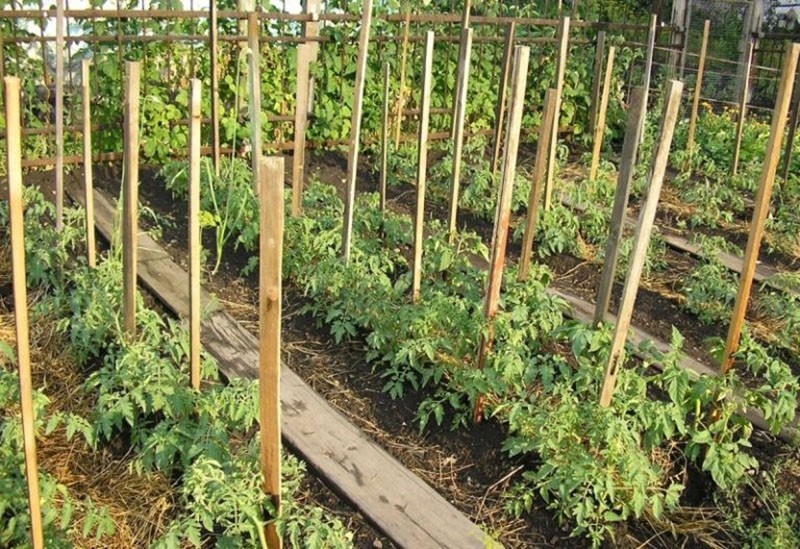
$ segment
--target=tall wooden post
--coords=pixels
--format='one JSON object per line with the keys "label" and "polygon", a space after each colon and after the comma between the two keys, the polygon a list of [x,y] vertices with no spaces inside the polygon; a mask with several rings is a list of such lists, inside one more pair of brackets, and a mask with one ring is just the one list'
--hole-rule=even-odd
{"label": "tall wooden post", "polygon": [[310,64],[313,52],[309,44],[300,44],[297,49],[296,107],[295,112],[294,151],[292,185],[293,192],[292,211],[292,216],[296,217],[302,214],[305,165],[306,129],[308,113]]}
{"label": "tall wooden post", "polygon": [[[271,497],[276,513],[280,515],[281,503],[281,444],[280,377],[282,280],[281,282],[284,226],[284,157],[260,157],[261,175],[259,196],[260,204],[259,311],[259,383],[260,457],[265,493]],[[266,524],[267,545],[272,549],[280,549],[283,543],[273,520]]]}
{"label": "tall wooden post", "polygon": [[495,110],[492,165],[492,173],[496,174],[499,167],[502,148],[502,142],[507,94],[513,61],[514,39],[516,28],[516,21],[511,21],[506,28],[505,41],[503,53],[503,58],[501,64],[501,77]]}
{"label": "tall wooden post", "polygon": [[686,62],[688,57],[688,48],[691,32],[692,9],[694,0],[685,0],[687,5],[685,15],[684,31],[682,35],[682,41],[680,58],[679,77],[682,81],[684,79]]}
{"label": "tall wooden post", "polygon": [[470,67],[470,58],[472,49],[473,29],[463,29],[461,36],[462,48],[459,62],[458,89],[459,93],[455,103],[452,173],[449,223],[450,241],[454,239],[456,228],[461,169],[465,122],[467,105],[467,95]]}
{"label": "tall wooden post", "polygon": [[[460,35],[456,86],[454,92],[451,119],[451,139],[455,139],[456,129],[456,121],[458,114],[458,105],[459,99],[462,95],[462,84],[463,86],[462,76],[465,71],[464,63],[470,63],[469,55],[465,55],[465,50],[467,47],[465,40],[465,33],[469,27],[471,4],[471,0],[466,0],[462,15],[461,30]],[[471,35],[469,46],[471,49]]]}
{"label": "tall wooden post", "polygon": [[705,63],[707,49],[710,30],[710,21],[706,20],[704,24],[704,29],[696,78],[693,102],[692,107],[689,125],[687,141],[687,151],[691,154],[694,147],[697,118],[699,108]]}
{"label": "tall wooden post", "polygon": [[599,113],[595,129],[593,149],[589,175],[590,182],[596,180],[605,129],[606,119],[613,73],[613,67],[616,48],[612,46],[609,51],[605,74],[602,97],[599,109]]}
{"label": "tall wooden post", "polygon": [[210,77],[211,99],[212,148],[212,155],[215,173],[219,177],[220,163],[220,146],[221,148],[219,121],[220,117],[219,108],[219,78],[218,55],[218,19],[217,0],[210,0],[210,17],[209,26],[210,40],[209,44],[210,50],[210,67],[211,73]]}
{"label": "tall wooden post", "polygon": [[402,126],[403,114],[406,93],[405,88],[409,40],[410,26],[410,18],[411,10],[409,1],[406,8],[403,37],[400,72],[400,78],[396,111],[395,120],[396,125],[395,130],[395,149],[399,149]]}
{"label": "tall wooden post", "polygon": [[89,59],[82,59],[82,78],[81,82],[82,92],[82,107],[83,117],[82,124],[85,202],[85,223],[88,266],[96,267],[96,248],[94,218],[93,179],[92,141],[91,130],[91,100]]}
{"label": "tall wooden post", "polygon": [[64,36],[65,27],[64,14],[64,0],[56,0],[56,82],[55,105],[55,124],[56,140],[55,163],[56,203],[56,228],[60,231],[63,227],[64,193],[63,187],[64,183],[64,110],[63,106],[64,84],[64,47],[65,43]]}
{"label": "tall wooden post", "polygon": [[605,44],[606,32],[601,30],[597,33],[593,74],[591,96],[591,110],[589,114],[589,131],[594,134],[596,125],[602,88],[601,87],[601,82],[603,66],[603,61],[605,58]]}
{"label": "tall wooden post", "polygon": [[781,144],[786,126],[786,122],[800,51],[800,44],[795,43],[790,46],[784,57],[780,83],[773,115],[770,135],[766,151],[766,156],[755,200],[754,210],[742,268],[739,287],[732,314],[731,321],[721,362],[721,373],[727,372],[733,364],[733,354],[737,351],[744,323],[762,238],[780,155]]}
{"label": "tall wooden post", "polygon": [[122,226],[124,330],[132,339],[136,333],[136,304],[138,240],[138,182],[139,160],[139,106],[140,84],[140,62],[126,62],[126,89],[124,101],[124,166]]}
{"label": "tall wooden post", "polygon": [[784,151],[782,177],[787,180],[789,173],[798,123],[800,116],[800,73],[795,78],[794,90],[792,97],[790,109],[791,109],[791,114],[789,122],[789,128]]}
{"label": "tall wooden post", "polygon": [[7,162],[12,266],[12,274],[20,396],[26,473],[31,524],[31,538],[34,549],[44,549],[35,432],[35,412],[33,404],[33,386],[31,376],[31,368],[26,278],[21,157],[20,80],[16,77],[4,77],[6,131],[6,158]]}
{"label": "tall wooden post", "polygon": [[740,159],[740,153],[745,121],[747,116],[747,109],[749,81],[750,70],[753,58],[754,44],[752,41],[749,46],[749,54],[746,61],[746,80],[742,88],[742,92],[740,96],[739,110],[738,114],[732,168],[732,175],[736,175],[738,171],[738,167]]}
{"label": "tall wooden post", "polygon": [[549,150],[549,141],[551,137],[554,120],[556,89],[550,88],[546,93],[541,125],[539,129],[533,179],[529,196],[527,214],[518,274],[518,280],[521,281],[527,278],[529,271],[538,218],[539,206],[543,183],[546,173]]}
{"label": "tall wooden post", "polygon": [[[492,252],[483,314],[488,324],[488,332],[482,337],[478,353],[477,367],[481,369],[485,367],[485,362],[493,344],[494,330],[493,322],[498,308],[504,268],[511,211],[511,202],[516,169],[517,158],[528,71],[530,48],[518,45],[514,51],[514,64],[511,83],[511,96],[508,125],[505,138],[504,154],[501,181],[493,235]],[[483,395],[476,402],[473,420],[480,421],[483,414]]]}
{"label": "tall wooden post", "polygon": [[635,169],[640,141],[639,136],[643,128],[642,124],[646,111],[644,103],[645,92],[644,88],[635,88],[632,92],[630,102],[617,185],[604,258],[604,263],[599,285],[593,322],[595,326],[605,319],[611,297],[625,221],[627,207]]}
{"label": "tall wooden post", "polygon": [[432,82],[432,73],[434,38],[434,31],[428,31],[426,35],[424,65],[420,101],[420,123],[418,143],[418,162],[416,195],[417,193],[414,235],[414,258],[412,278],[412,302],[416,303],[420,300],[423,245],[424,239],[424,216],[427,161],[427,151]]}
{"label": "tall wooden post", "polygon": [[248,30],[249,68],[248,74],[249,78],[251,146],[251,165],[253,173],[254,191],[258,192],[260,177],[260,158],[263,153],[263,145],[261,117],[262,113],[261,104],[260,48],[260,21],[257,13],[250,13],[248,17]]}
{"label": "tall wooden post", "polygon": [[350,141],[349,145],[343,232],[343,242],[342,253],[345,261],[349,263],[351,245],[355,196],[360,140],[360,134],[367,61],[372,15],[373,0],[364,0],[359,43],[359,51],[356,71],[354,95],[354,104],[352,112]]}
{"label": "tall wooden post", "polygon": [[624,362],[624,348],[631,321],[640,280],[646,258],[664,177],[667,167],[669,152],[679,111],[683,82],[671,80],[667,89],[665,110],[659,140],[650,173],[646,199],[640,213],[634,238],[633,250],[621,300],[617,324],[605,372],[604,381],[600,398],[600,405],[604,407],[610,406],[619,370]]}
{"label": "tall wooden post", "polygon": [[381,139],[381,160],[380,183],[380,211],[385,214],[386,206],[386,196],[388,172],[388,152],[389,130],[390,91],[391,64],[387,61],[384,66],[383,105],[382,116]]}
{"label": "tall wooden post", "polygon": [[201,132],[201,85],[199,80],[192,78],[191,84],[189,139],[189,157],[190,161],[189,170],[189,255],[190,271],[189,280],[190,302],[190,365],[191,385],[193,389],[199,390],[201,381],[200,354],[201,350],[201,302],[200,298],[201,254],[200,212]]}
{"label": "tall wooden post", "polygon": [[743,95],[748,99],[749,93],[749,84],[750,70],[747,64],[751,62],[752,54],[750,48],[756,49],[758,46],[758,40],[765,9],[764,0],[753,0],[746,3],[745,14],[742,26],[742,33],[739,41],[739,45],[738,49],[739,53],[738,71],[736,84],[735,97],[739,98]]}
{"label": "tall wooden post", "polygon": [[557,165],[556,158],[558,139],[558,135],[562,98],[564,78],[568,53],[569,36],[570,28],[570,17],[562,17],[558,31],[559,43],[558,50],[556,80],[556,88],[557,92],[556,99],[555,115],[550,144],[547,175],[545,187],[544,206],[545,210],[549,210],[551,206],[554,177]]}
{"label": "tall wooden post", "polygon": [[657,36],[658,22],[658,15],[654,13],[651,16],[651,21],[648,33],[648,38],[643,81],[644,95],[642,102],[645,114],[641,119],[641,123],[642,127],[639,131],[640,144],[644,138],[644,125],[646,121],[646,114],[648,107],[649,95],[652,76],[652,70],[654,58],[655,44]]}
{"label": "tall wooden post", "polygon": [[676,73],[681,53],[680,50],[684,41],[684,36],[688,33],[687,24],[687,0],[673,0],[671,13],[670,24],[673,30],[671,30],[669,43],[670,51],[668,59],[668,74],[673,77]]}

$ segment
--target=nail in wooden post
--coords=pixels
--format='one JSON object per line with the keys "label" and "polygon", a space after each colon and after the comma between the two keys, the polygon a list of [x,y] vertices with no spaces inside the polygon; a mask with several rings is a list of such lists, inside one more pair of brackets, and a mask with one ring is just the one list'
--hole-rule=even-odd
{"label": "nail in wooden post", "polygon": [[[280,388],[281,316],[282,288],[281,283],[284,223],[284,157],[261,157],[260,197],[260,246],[259,279],[260,283],[259,364],[260,430],[261,450],[260,455],[265,493],[270,496],[278,515],[281,507],[281,437]],[[282,540],[277,532],[275,521],[266,524],[267,545],[272,549],[282,547]]]}
{"label": "nail in wooden post", "polygon": [[671,80],[668,85],[666,97],[666,106],[661,128],[659,140],[650,173],[646,199],[638,219],[631,258],[621,300],[618,318],[608,362],[606,366],[604,381],[600,398],[600,405],[606,407],[610,406],[619,370],[624,361],[624,348],[631,321],[640,280],[647,254],[664,177],[667,168],[668,158],[679,110],[683,85],[681,81]]}
{"label": "nail in wooden post", "polygon": [[632,185],[640,141],[640,134],[643,129],[642,121],[646,115],[645,102],[646,90],[642,87],[637,87],[632,91],[618,177],[617,187],[611,217],[609,234],[605,251],[603,268],[599,284],[596,304],[593,321],[595,326],[605,319],[611,297],[625,221],[628,202]]}
{"label": "nail in wooden post", "polygon": [[549,152],[549,143],[552,133],[552,126],[554,122],[556,92],[555,88],[549,88],[546,93],[541,125],[538,134],[538,140],[532,185],[528,199],[528,204],[525,229],[519,266],[518,277],[519,281],[525,280],[528,276],[538,220],[539,205],[544,179],[546,175],[547,163]]}
{"label": "nail in wooden post", "polygon": [[293,191],[292,212],[293,217],[301,216],[302,212],[304,185],[304,172],[306,141],[306,131],[308,112],[310,64],[313,52],[308,44],[300,44],[297,49],[297,85],[295,119],[294,148],[292,186]]}
{"label": "nail in wooden post", "polygon": [[756,196],[752,220],[743,262],[739,286],[721,363],[721,373],[727,372],[733,364],[733,354],[737,351],[743,327],[762,238],[780,155],[781,143],[784,134],[788,112],[800,51],[800,44],[795,43],[791,45],[785,55],[777,97],[773,115],[770,135],[766,150],[766,156]]}
{"label": "nail in wooden post", "polygon": [[789,127],[783,157],[783,166],[782,175],[783,179],[787,179],[789,173],[798,123],[800,116],[800,73],[795,77],[794,91],[792,97],[790,109],[791,109],[791,114],[789,122]]}
{"label": "nail in wooden post", "polygon": [[365,0],[363,7],[359,45],[359,51],[355,77],[354,102],[352,113],[350,141],[349,145],[343,232],[343,243],[342,252],[345,262],[349,262],[351,246],[355,197],[360,141],[360,134],[368,50],[372,16],[373,0]]}
{"label": "nail in wooden post", "polygon": [[135,336],[136,330],[137,247],[138,243],[138,220],[137,216],[138,200],[139,140],[139,112],[140,62],[126,62],[126,87],[124,103],[124,166],[122,228],[124,329],[129,336]]}
{"label": "nail in wooden post", "polygon": [[189,195],[189,232],[190,274],[189,280],[190,296],[190,359],[191,385],[193,389],[199,390],[201,379],[200,361],[201,339],[200,260],[201,256],[200,223],[200,175],[201,167],[200,163],[201,131],[201,84],[199,80],[191,79],[191,90],[189,139],[190,145],[189,156],[190,160]]}
{"label": "nail in wooden post", "polygon": [[651,21],[648,36],[643,85],[644,89],[644,96],[642,102],[645,114],[641,120],[642,128],[640,128],[639,135],[640,145],[643,141],[644,137],[644,127],[648,105],[652,73],[653,62],[658,23],[658,15],[654,13],[651,16]]}
{"label": "nail in wooden post", "polygon": [[605,58],[605,41],[606,35],[605,31],[599,31],[597,35],[594,64],[591,95],[591,107],[589,123],[589,131],[594,133],[596,126],[601,94],[601,82],[603,66],[603,61]]}
{"label": "nail in wooden post", "polygon": [[604,134],[606,121],[606,117],[609,100],[611,83],[612,83],[613,67],[616,49],[613,45],[609,50],[604,81],[603,90],[599,111],[598,119],[596,125],[594,137],[593,151],[590,168],[589,179],[592,181],[596,180]]}
{"label": "nail in wooden post", "polygon": [[429,128],[429,119],[431,98],[434,37],[433,31],[428,31],[426,35],[424,63],[420,102],[420,124],[418,142],[417,194],[414,237],[414,251],[412,297],[413,304],[420,300],[421,286],[421,275],[424,233],[423,235],[424,221],[425,195],[427,164],[427,151]]}
{"label": "nail in wooden post", "polygon": [[544,206],[544,210],[549,210],[551,206],[554,181],[554,176],[557,165],[556,157],[558,142],[559,121],[560,121],[563,87],[568,51],[570,24],[570,17],[562,17],[558,32],[559,40],[556,79],[556,88],[557,92],[555,114],[553,129],[549,145],[550,145],[547,175],[545,187]]}
{"label": "nail in wooden post", "polygon": [[514,47],[514,40],[516,28],[516,21],[511,21],[506,28],[505,43],[503,53],[503,58],[501,64],[501,77],[495,110],[495,124],[493,142],[492,173],[496,174],[499,167],[502,148],[502,143],[505,113],[505,108],[507,101],[507,93],[512,66]]}
{"label": "nail in wooden post", "polygon": [[747,104],[749,85],[749,80],[754,48],[754,42],[750,41],[748,48],[748,53],[744,75],[744,82],[742,88],[742,94],[740,98],[739,108],[736,131],[734,151],[734,155],[731,173],[735,176],[738,171],[738,167],[740,159],[740,153],[743,134],[747,113]]}
{"label": "nail in wooden post", "polygon": [[65,28],[64,15],[64,0],[56,0],[56,78],[55,101],[55,136],[56,141],[55,162],[56,196],[56,228],[60,231],[63,227],[64,191],[64,121],[63,103],[64,87],[64,63],[63,54],[65,46],[64,33]]}
{"label": "nail in wooden post", "polygon": [[704,24],[704,28],[698,68],[696,78],[694,94],[689,126],[687,141],[687,150],[690,154],[694,147],[697,117],[699,108],[704,71],[707,48],[710,30],[710,21],[706,20]]}
{"label": "nail in wooden post", "polygon": [[451,243],[455,236],[458,205],[462,156],[467,102],[467,95],[470,67],[470,58],[472,49],[473,29],[464,29],[461,34],[462,50],[459,62],[460,71],[458,77],[458,86],[459,94],[456,99],[454,123],[453,156],[450,207],[449,218],[449,229]]}
{"label": "nail in wooden post", "polygon": [[82,79],[81,84],[82,88],[83,116],[82,125],[85,198],[85,224],[88,266],[96,267],[96,248],[94,218],[93,181],[92,143],[91,130],[91,100],[89,59],[82,59]]}
{"label": "nail in wooden post", "polygon": [[[478,369],[484,368],[487,355],[490,351],[493,343],[493,321],[498,309],[508,237],[511,209],[511,201],[516,170],[517,157],[525,96],[530,48],[517,45],[514,51],[514,63],[508,125],[505,140],[501,185],[494,228],[491,260],[484,309],[484,316],[488,324],[488,334],[482,337],[478,354]],[[473,420],[480,421],[483,410],[483,399],[479,398],[475,406]]]}
{"label": "nail in wooden post", "polygon": [[210,0],[210,30],[210,66],[211,74],[210,78],[211,96],[212,149],[212,155],[215,173],[218,177],[220,168],[220,149],[221,143],[220,139],[219,116],[219,79],[218,56],[218,19],[217,0]]}
{"label": "nail in wooden post", "polygon": [[400,72],[400,80],[398,92],[398,96],[395,119],[395,150],[399,149],[402,126],[403,112],[405,101],[405,92],[407,68],[411,8],[409,2],[406,8],[404,27]]}
{"label": "nail in wooden post", "polygon": [[35,413],[33,405],[27,295],[26,279],[23,206],[23,191],[21,161],[20,100],[20,80],[15,77],[4,77],[6,133],[9,204],[14,304],[22,422],[31,529],[32,544],[35,549],[44,549],[35,434]]}
{"label": "nail in wooden post", "polygon": [[391,65],[387,61],[384,66],[383,104],[382,119],[381,142],[381,160],[380,183],[380,211],[385,214],[386,206],[386,196],[388,172],[388,147],[389,135],[390,87]]}
{"label": "nail in wooden post", "polygon": [[261,114],[261,87],[260,64],[260,21],[257,13],[250,13],[248,17],[248,25],[249,75],[250,115],[251,143],[251,163],[253,174],[254,190],[257,194],[259,190],[260,172],[260,158],[263,152]]}

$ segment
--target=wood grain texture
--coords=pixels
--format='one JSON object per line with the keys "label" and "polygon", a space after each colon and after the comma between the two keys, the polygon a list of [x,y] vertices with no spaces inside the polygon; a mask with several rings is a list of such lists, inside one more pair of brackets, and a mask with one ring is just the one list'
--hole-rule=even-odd
{"label": "wood grain texture", "polygon": [[465,28],[461,34],[461,57],[458,64],[459,68],[458,79],[458,94],[456,98],[454,109],[452,175],[451,180],[451,190],[449,214],[449,230],[451,243],[455,237],[457,217],[463,148],[467,103],[467,96],[470,68],[470,61],[472,49],[473,29]]}
{"label": "wood grain texture", "polygon": [[616,48],[613,46],[609,48],[602,94],[597,121],[594,134],[593,149],[590,166],[589,177],[590,182],[596,180],[606,123],[606,117],[610,94],[610,90],[613,73],[613,68]]}
{"label": "wood grain texture", "polygon": [[124,105],[124,174],[122,195],[123,199],[122,221],[123,273],[123,320],[126,333],[132,338],[136,333],[136,285],[138,217],[139,128],[140,62],[126,62],[126,83]]}
{"label": "wood grain texture", "polygon": [[87,258],[89,267],[96,267],[96,243],[94,227],[93,177],[91,119],[90,65],[89,59],[84,59],[81,64],[82,78],[81,84],[82,88],[82,110],[83,114],[82,127],[83,154],[85,201],[85,223]]}
{"label": "wood grain texture", "polygon": [[189,318],[190,334],[190,378],[192,389],[200,390],[201,378],[200,356],[201,352],[201,303],[200,299],[201,277],[201,254],[202,248],[200,224],[201,185],[200,181],[201,161],[200,151],[201,141],[201,82],[197,79],[192,79],[190,83],[189,163],[189,214],[188,233],[189,253],[189,292],[190,314]]}

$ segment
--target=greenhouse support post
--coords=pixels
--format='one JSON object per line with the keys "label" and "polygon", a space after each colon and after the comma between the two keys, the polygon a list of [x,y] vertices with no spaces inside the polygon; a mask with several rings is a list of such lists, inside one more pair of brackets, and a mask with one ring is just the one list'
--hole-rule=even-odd
{"label": "greenhouse support post", "polygon": [[640,281],[646,258],[669,155],[680,106],[683,83],[672,79],[667,86],[665,109],[656,151],[651,168],[645,201],[639,216],[633,242],[633,247],[619,308],[619,313],[604,377],[604,381],[600,397],[600,405],[604,407],[610,406],[618,373],[624,362],[625,355],[624,351]]}
{"label": "greenhouse support post", "polygon": [[390,90],[391,64],[387,61],[384,66],[383,99],[382,114],[381,137],[381,154],[380,177],[380,209],[382,214],[385,214],[386,208],[386,197],[388,173],[388,156],[390,99]]}
{"label": "greenhouse support post", "polygon": [[429,125],[432,82],[432,72],[434,45],[434,31],[428,31],[426,35],[422,81],[420,97],[420,124],[418,138],[418,163],[417,170],[416,203],[413,243],[414,247],[412,282],[412,303],[419,303],[421,291],[421,280],[424,234],[424,216]]}
{"label": "greenhouse support post", "polygon": [[767,145],[766,154],[755,202],[743,263],[737,295],[734,305],[720,367],[722,373],[726,372],[733,366],[733,356],[738,348],[750,295],[766,218],[769,211],[769,205],[780,156],[781,144],[784,134],[800,51],[800,44],[795,43],[790,46],[785,56],[772,121],[770,135]]}
{"label": "greenhouse support post", "polygon": [[56,43],[55,47],[56,65],[55,110],[55,132],[56,136],[55,165],[55,190],[56,216],[55,223],[58,230],[63,229],[64,197],[64,110],[63,106],[64,88],[64,24],[64,0],[56,0]]}
{"label": "greenhouse support post", "polygon": [[612,81],[614,63],[616,48],[612,45],[609,49],[602,94],[594,136],[593,148],[589,174],[589,180],[594,181],[596,180],[605,129],[607,112]]}
{"label": "greenhouse support post", "polygon": [[410,27],[411,10],[409,1],[406,8],[402,45],[400,72],[400,77],[396,110],[395,125],[395,149],[399,149],[402,128],[403,112],[405,101],[405,93],[407,69],[408,50]]}
{"label": "greenhouse support post", "polygon": [[[259,184],[260,220],[259,291],[259,391],[260,459],[265,493],[271,498],[277,517],[281,508],[281,425],[280,398],[282,273],[284,218],[284,157],[259,157],[261,166]],[[274,521],[267,522],[265,530],[268,548],[278,549],[283,546]]]}
{"label": "greenhouse support post", "polygon": [[123,182],[122,237],[123,259],[123,294],[124,328],[129,337],[133,338],[136,333],[136,312],[138,221],[137,215],[138,203],[139,139],[140,62],[130,61],[125,64],[126,75],[125,82],[124,117],[124,158],[123,163],[124,177]]}
{"label": "greenhouse support post", "polygon": [[294,131],[294,146],[292,180],[293,199],[292,204],[292,216],[296,217],[302,215],[305,169],[306,131],[308,114],[310,66],[313,52],[310,43],[297,45],[296,96]]}
{"label": "greenhouse support post", "polygon": [[538,135],[538,141],[535,160],[533,178],[529,195],[525,229],[524,233],[517,280],[522,281],[526,279],[529,272],[532,252],[535,239],[543,182],[546,175],[547,163],[549,151],[549,141],[551,137],[554,120],[556,90],[551,88],[546,91],[543,113]]}
{"label": "greenhouse support post", "polygon": [[516,29],[516,23],[512,21],[507,25],[506,30],[504,43],[503,56],[501,63],[501,75],[495,109],[493,147],[491,170],[493,174],[496,174],[499,167],[502,150],[502,142],[504,125],[505,111],[512,61],[513,63],[514,40]]}
{"label": "greenhouse support post", "polygon": [[710,30],[710,21],[705,19],[703,34],[697,71],[692,105],[689,124],[686,149],[691,156],[694,149],[697,120],[700,102],[707,50]]}
{"label": "greenhouse support post", "polygon": [[20,100],[20,79],[15,77],[4,77],[6,123],[8,132],[6,158],[7,162],[10,226],[12,261],[12,274],[16,339],[16,351],[18,367],[25,464],[31,525],[31,538],[34,549],[44,549],[36,444],[35,415],[31,374],[31,367],[25,257],[23,202],[23,185],[21,163]]}
{"label": "greenhouse support post", "polygon": [[258,193],[260,185],[260,158],[263,153],[261,115],[261,84],[260,61],[260,21],[257,13],[253,12],[248,16],[247,27],[248,31],[249,67],[248,75],[249,81],[250,130],[251,142],[251,166],[253,175],[254,193]]}
{"label": "greenhouse support post", "polygon": [[557,151],[563,89],[568,53],[570,26],[570,17],[563,17],[558,28],[558,39],[559,37],[556,73],[556,101],[554,122],[549,145],[549,153],[547,174],[544,195],[544,209],[549,210],[551,206],[554,181],[554,177],[557,165],[556,157]]}
{"label": "greenhouse support post", "polygon": [[596,38],[595,55],[593,67],[593,71],[591,95],[591,109],[589,115],[589,124],[588,128],[589,132],[594,133],[596,125],[599,108],[601,92],[601,84],[603,65],[603,61],[605,58],[605,43],[606,35],[605,31],[599,31]]}
{"label": "greenhouse support post", "polygon": [[630,101],[616,189],[610,222],[610,227],[604,257],[604,262],[599,284],[593,320],[595,328],[600,322],[605,320],[610,302],[625,222],[627,206],[632,185],[640,141],[639,137],[643,127],[642,122],[645,116],[646,110],[644,104],[645,89],[641,87],[633,88]]}
{"label": "greenhouse support post", "polygon": [[749,45],[749,54],[746,59],[745,70],[745,81],[740,96],[734,147],[734,154],[731,171],[733,176],[737,175],[740,158],[740,153],[743,135],[744,127],[747,115],[747,106],[750,70],[753,59],[754,46],[754,42],[751,41]]}
{"label": "greenhouse support post", "polygon": [[465,122],[468,98],[467,97],[470,68],[470,57],[472,49],[473,29],[465,28],[462,32],[462,41],[461,56],[459,60],[458,89],[459,93],[455,103],[455,115],[454,122],[451,191],[449,214],[449,236],[451,244],[455,236],[463,149]]}
{"label": "greenhouse support post", "polygon": [[201,141],[201,82],[197,79],[192,79],[190,85],[189,164],[189,232],[188,236],[189,248],[190,340],[190,379],[193,390],[200,390],[201,376],[200,360],[201,348],[201,301],[200,297],[201,287],[201,250],[202,246],[200,229],[201,157],[200,153]]}
{"label": "greenhouse support post", "polygon": [[359,51],[356,69],[354,93],[354,103],[352,111],[351,128],[347,164],[346,194],[344,208],[343,241],[342,252],[345,262],[349,264],[353,223],[354,207],[360,142],[363,102],[367,64],[368,49],[372,17],[373,0],[364,0],[359,43]]}
{"label": "greenhouse support post", "polygon": [[90,69],[90,60],[83,59],[81,65],[82,77],[81,81],[82,95],[82,134],[84,177],[86,246],[88,265],[93,268],[96,266],[96,249],[94,215],[93,176],[92,151],[91,108]]}

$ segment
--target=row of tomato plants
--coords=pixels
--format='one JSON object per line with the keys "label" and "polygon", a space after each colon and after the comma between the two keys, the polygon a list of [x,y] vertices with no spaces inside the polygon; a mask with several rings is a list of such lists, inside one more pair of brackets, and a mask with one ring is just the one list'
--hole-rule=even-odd
{"label": "row of tomato plants", "polygon": [[[297,501],[305,465],[289,454],[283,455],[283,511],[277,518],[270,499],[263,492],[258,456],[258,395],[256,382],[232,379],[223,384],[215,360],[204,353],[202,362],[203,376],[208,382],[199,392],[190,388],[188,366],[188,335],[184,327],[145,306],[140,294],[137,299],[137,335],[132,338],[124,333],[121,320],[121,263],[119,247],[115,245],[98,267],[90,269],[82,258],[84,242],[82,210],[67,209],[64,231],[58,232],[46,221],[53,218],[53,206],[34,188],[25,189],[25,221],[28,285],[36,291],[30,305],[33,323],[56,323],[77,366],[86,377],[82,386],[73,388],[94,403],[88,416],[50,409],[47,384],[35,390],[36,436],[46,438],[57,429],[65,429],[67,440],[80,436],[93,452],[105,451],[115,439],[130,445],[134,455],[130,466],[133,474],[159,473],[173,479],[177,506],[169,511],[171,518],[158,539],[151,541],[154,548],[267,546],[263,534],[265,520],[275,520],[288,541],[298,547],[351,547],[352,536],[338,519],[326,516],[322,509]],[[0,346],[0,508],[0,545],[7,547],[26,546],[29,523],[21,426],[18,417],[19,390],[12,347]],[[108,510],[85,499],[76,498],[51,472],[40,471],[44,522],[48,547],[71,547],[80,536],[95,536],[98,543],[114,535],[115,523]],[[0,203],[0,246],[9,246],[7,203]]]}

